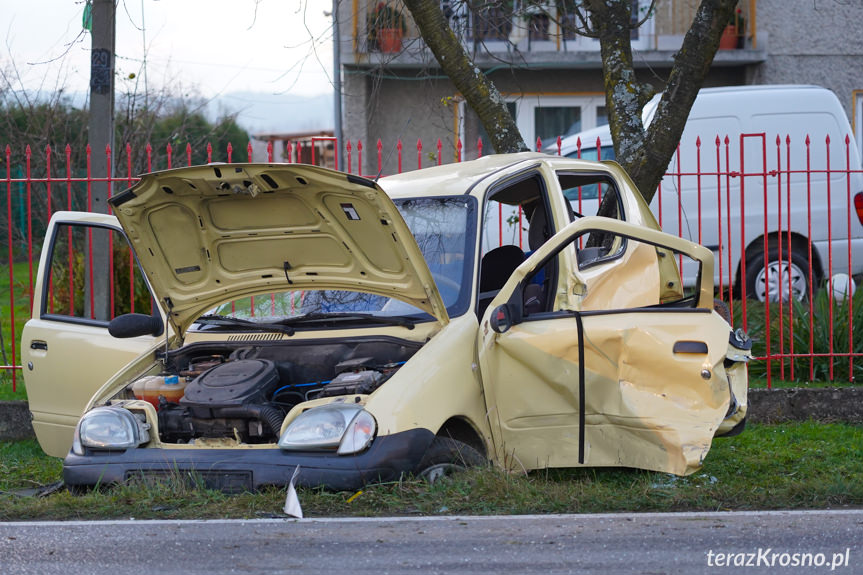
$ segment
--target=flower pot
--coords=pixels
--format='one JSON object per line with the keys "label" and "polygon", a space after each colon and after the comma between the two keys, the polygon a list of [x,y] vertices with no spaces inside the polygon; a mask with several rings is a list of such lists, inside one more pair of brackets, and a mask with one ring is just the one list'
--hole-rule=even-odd
{"label": "flower pot", "polygon": [[736,27],[733,25],[727,25],[725,28],[721,36],[719,44],[719,49],[736,49],[738,44],[737,31]]}
{"label": "flower pot", "polygon": [[387,53],[397,53],[401,51],[402,47],[402,31],[398,28],[380,28],[377,32],[378,43],[381,51]]}

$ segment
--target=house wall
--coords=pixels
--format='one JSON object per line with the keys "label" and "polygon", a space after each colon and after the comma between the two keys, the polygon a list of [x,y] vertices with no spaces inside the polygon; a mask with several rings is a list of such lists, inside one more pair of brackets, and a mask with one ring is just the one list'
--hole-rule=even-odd
{"label": "house wall", "polygon": [[853,91],[863,89],[863,43],[860,38],[863,15],[863,2],[814,1],[790,3],[786,0],[757,0],[757,26],[760,30],[758,38],[766,43],[767,59],[763,64],[753,66],[747,78],[747,84],[780,84],[791,83],[816,84],[832,90],[838,97],[850,119],[853,114]]}

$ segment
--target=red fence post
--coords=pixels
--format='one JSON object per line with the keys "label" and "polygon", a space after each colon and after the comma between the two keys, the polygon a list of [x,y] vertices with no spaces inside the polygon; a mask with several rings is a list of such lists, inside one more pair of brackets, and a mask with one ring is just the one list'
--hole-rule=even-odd
{"label": "red fence post", "polygon": [[558,136],[556,141],[557,149],[557,154],[558,156],[562,156],[562,140],[561,136]]}
{"label": "red fence post", "polygon": [[[850,141],[849,135],[845,136],[846,182],[847,204],[847,238],[848,246],[847,250],[848,258],[848,267],[847,267],[849,279],[852,275],[851,226],[852,201],[851,192]],[[846,296],[848,307],[848,334],[849,344],[848,348],[849,358],[849,382],[854,382],[853,361],[853,300],[849,281],[849,290]]]}
{"label": "red fence post", "polygon": [[[830,155],[830,137],[828,133],[825,139],[826,157],[826,172],[827,180],[826,184],[827,196],[828,236],[828,257],[829,281],[828,285],[830,289],[828,296],[830,304],[828,312],[829,322],[829,379],[832,381],[834,377],[834,345],[833,338],[834,334],[833,323],[834,292],[833,287],[833,261],[832,238],[831,189],[831,181],[832,177]],[[810,301],[814,294],[810,293]]]}
{"label": "red fence post", "polygon": [[[51,147],[49,143],[46,147],[46,211],[47,217],[46,222],[50,220],[52,212],[52,202],[51,171]],[[53,278],[49,276],[48,297],[48,308],[50,313],[54,313]]]}
{"label": "red fence post", "polygon": [[456,144],[456,159],[459,164],[462,160],[462,143],[460,139],[461,138],[458,138]]}
{"label": "red fence post", "polygon": [[226,148],[227,154],[227,162],[230,163],[232,162],[232,157],[233,149],[232,145],[229,141]]}
{"label": "red fence post", "polygon": [[[109,272],[108,276],[109,282],[109,300],[110,318],[113,319],[115,315],[115,299],[114,295],[115,285],[115,277],[113,247],[113,235],[109,231],[108,236],[108,266]],[[112,195],[113,182],[112,163],[112,152],[110,145],[106,145],[105,151],[106,155],[106,172],[107,194],[106,202],[108,213],[111,214],[111,206],[109,201]]]}
{"label": "red fence post", "polygon": [[247,161],[251,163],[253,160],[253,148],[250,140],[247,144]]}
{"label": "red fence post", "polygon": [[734,322],[733,282],[732,255],[732,240],[731,219],[730,212],[731,208],[730,191],[730,139],[727,134],[724,139],[725,157],[725,171],[726,204],[728,211],[726,222],[728,245],[727,255],[728,267],[729,310],[733,326]]}
{"label": "red fence post", "polygon": [[268,163],[273,163],[274,159],[274,152],[273,143],[271,139],[267,144],[267,159]]}
{"label": "red fence post", "polygon": [[[134,267],[134,260],[131,247],[130,245],[128,256],[129,285],[130,305],[129,313],[135,313],[134,282],[134,276],[135,272]],[[133,176],[131,156],[132,152],[131,146],[128,142],[126,145],[127,167],[127,186],[131,186],[133,182]]]}
{"label": "red fence post", "polygon": [[52,196],[51,181],[51,147],[50,144],[46,146],[46,195],[47,205],[46,210],[48,218],[49,220],[52,212],[52,201],[51,194]]}
{"label": "red fence post", "polygon": [[[789,255],[792,249],[791,218],[791,171],[790,160],[791,154],[790,135],[786,135],[786,203],[787,231],[787,247]],[[790,378],[793,382],[795,378],[794,325],[794,306],[789,302],[789,342],[791,359],[790,362]],[[792,293],[792,281],[791,274],[788,274],[789,299]]]}
{"label": "red fence post", "polygon": [[362,176],[363,165],[362,160],[362,149],[363,151],[362,141],[358,140],[357,144],[358,162],[357,171],[357,175]]}
{"label": "red fence post", "polygon": [[16,335],[15,308],[14,285],[14,274],[13,270],[14,266],[12,221],[12,195],[11,172],[11,149],[8,143],[5,150],[6,154],[7,208],[7,244],[9,269],[10,327],[12,387],[13,392],[16,391]]}
{"label": "red fence post", "polygon": [[537,152],[541,152],[542,150],[542,142],[540,137],[537,137],[536,144],[536,150]]}
{"label": "red fence post", "polygon": [[[72,232],[71,227],[67,230],[68,254],[69,293],[69,315],[74,315],[74,275],[73,270],[74,254],[72,238]],[[72,210],[72,180],[71,157],[71,147],[67,144],[65,149],[66,161],[67,202],[67,210]]]}
{"label": "red fence post", "polygon": [[381,139],[379,138],[376,145],[377,151],[377,167],[378,169],[377,174],[379,175],[383,172],[382,159],[382,147],[383,147]]}
{"label": "red fence post", "polygon": [[698,243],[703,245],[702,238],[702,192],[701,179],[702,175],[701,162],[701,140],[700,136],[697,136],[696,141],[696,173],[698,216],[697,226],[698,228]]}
{"label": "red fence post", "polygon": [[722,213],[721,158],[721,142],[718,133],[715,138],[716,162],[717,198],[717,225],[718,247],[718,266],[719,288],[720,300],[730,303],[730,293],[726,296],[723,286],[723,246]]}
{"label": "red fence post", "polygon": [[[213,150],[212,145],[209,141],[206,147],[206,158],[207,163],[211,163],[212,161],[212,152]],[[230,157],[229,160],[230,162]],[[191,161],[190,164],[191,166]]]}
{"label": "red fence post", "polygon": [[[191,166],[193,164],[192,153],[192,148],[190,143],[187,143],[185,150],[186,154],[187,166]],[[208,162],[209,160],[209,153],[208,155]]]}
{"label": "red fence post", "polygon": [[421,169],[422,167],[422,143],[421,139],[417,139],[417,169]]}
{"label": "red fence post", "polygon": [[437,165],[442,165],[442,143],[440,139],[440,137],[437,141]]}
{"label": "red fence post", "polygon": [[477,158],[481,158],[482,157],[483,145],[482,139],[480,136],[477,141]]}
{"label": "red fence post", "polygon": [[171,169],[172,167],[172,158],[173,150],[172,146],[169,142],[166,147],[167,161],[167,169]]}
{"label": "red fence post", "polygon": [[347,140],[346,145],[347,166],[346,169],[347,173],[352,173],[352,146],[350,140]]}
{"label": "red fence post", "polygon": [[[27,246],[28,260],[29,282],[29,289],[28,291],[30,304],[29,309],[32,314],[33,307],[33,276],[32,237],[32,205],[31,196],[32,192],[31,171],[31,157],[32,155],[31,148],[28,144],[25,149],[25,159],[26,199],[27,225]],[[11,259],[9,264],[12,265]]]}
{"label": "red fence post", "polygon": [[[777,168],[776,172],[777,182],[777,233],[778,255],[779,261],[783,261],[782,220],[782,181],[781,158],[781,140],[778,134],[775,141],[776,145],[776,150]],[[777,290],[779,294],[779,330],[780,378],[784,380],[785,376],[785,367],[784,306],[784,299],[781,294],[783,282],[783,273],[782,266],[780,266],[777,281]],[[791,305],[791,295],[789,292],[789,305]]]}
{"label": "red fence post", "polygon": [[403,147],[401,139],[397,139],[397,152],[398,164],[397,173],[402,173],[402,151]]}
{"label": "red fence post", "polygon": [[[90,311],[91,319],[95,319],[94,277],[93,270],[93,256],[92,233],[92,229],[87,228],[88,254],[88,261],[87,272],[89,280],[89,284],[90,288],[89,293]],[[92,178],[91,147],[88,143],[86,147],[86,170],[87,192],[87,211],[92,212]]]}
{"label": "red fence post", "polygon": [[811,381],[814,377],[814,362],[812,358],[814,351],[813,322],[813,303],[812,290],[813,286],[812,269],[811,214],[811,155],[810,145],[811,141],[808,133],[805,139],[806,155],[807,177],[807,225],[809,274],[808,293],[810,297],[808,298],[809,306],[809,380]]}

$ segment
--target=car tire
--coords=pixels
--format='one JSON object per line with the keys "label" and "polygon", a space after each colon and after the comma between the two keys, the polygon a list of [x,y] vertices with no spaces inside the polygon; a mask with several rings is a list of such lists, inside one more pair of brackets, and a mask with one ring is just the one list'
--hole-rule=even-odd
{"label": "car tire", "polygon": [[477,467],[487,465],[488,461],[479,451],[463,442],[449,437],[436,436],[430,445],[417,468],[417,476],[431,484],[443,478],[471,467]]}
{"label": "car tire", "polygon": [[[771,302],[778,302],[780,293],[784,301],[788,301],[788,276],[790,272],[791,284],[791,290],[793,297],[799,301],[805,301],[809,295],[809,263],[807,255],[799,249],[792,249],[789,259],[787,250],[783,250],[781,261],[776,246],[772,246],[768,252],[768,279],[770,283],[769,290],[765,287],[765,270],[764,253],[760,252],[748,257],[746,261],[746,289],[747,297],[761,301],[765,301],[765,293],[769,293]],[[782,285],[778,287],[780,269],[782,273]]]}

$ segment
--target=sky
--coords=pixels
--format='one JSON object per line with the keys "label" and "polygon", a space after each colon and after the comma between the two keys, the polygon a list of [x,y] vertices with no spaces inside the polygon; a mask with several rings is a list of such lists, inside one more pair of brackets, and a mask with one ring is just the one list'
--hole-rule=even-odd
{"label": "sky", "polygon": [[[256,110],[261,103],[270,109],[275,103],[313,97],[322,103],[333,101],[319,96],[331,96],[332,51],[331,0],[118,0],[116,18],[116,92],[143,92],[145,82],[151,91],[165,88],[171,93],[197,95],[214,100],[211,107],[223,112],[241,112],[239,121],[259,128],[268,112]],[[62,86],[67,93],[88,92],[91,35],[82,29],[83,0],[0,0],[0,70],[17,75],[16,88],[50,93]],[[331,107],[321,113],[332,115]]]}

